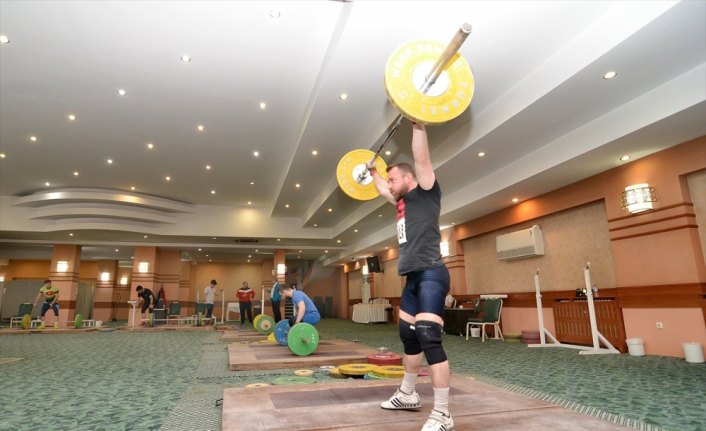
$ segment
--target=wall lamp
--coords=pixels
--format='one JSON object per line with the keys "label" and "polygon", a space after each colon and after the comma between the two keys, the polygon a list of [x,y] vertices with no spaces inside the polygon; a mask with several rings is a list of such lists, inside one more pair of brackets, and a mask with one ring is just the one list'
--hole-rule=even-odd
{"label": "wall lamp", "polygon": [[653,209],[653,202],[657,201],[654,187],[650,187],[647,183],[628,185],[622,193],[622,207],[632,214],[633,214]]}
{"label": "wall lamp", "polygon": [[59,272],[63,272],[61,273],[67,272],[69,265],[68,261],[62,260],[58,261],[57,262],[56,267],[56,271]]}

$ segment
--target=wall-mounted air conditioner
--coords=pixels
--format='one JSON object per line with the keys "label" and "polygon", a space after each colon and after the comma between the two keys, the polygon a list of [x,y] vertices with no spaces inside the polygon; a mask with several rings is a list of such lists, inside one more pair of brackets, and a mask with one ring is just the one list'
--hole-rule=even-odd
{"label": "wall-mounted air conditioner", "polygon": [[502,235],[496,236],[496,251],[498,260],[506,260],[524,258],[539,255],[544,255],[544,248],[542,230],[537,224],[532,227]]}

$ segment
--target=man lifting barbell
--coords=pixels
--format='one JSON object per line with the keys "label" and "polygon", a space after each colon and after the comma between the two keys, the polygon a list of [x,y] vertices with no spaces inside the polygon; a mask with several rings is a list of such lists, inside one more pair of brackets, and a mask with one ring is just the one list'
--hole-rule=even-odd
{"label": "man lifting barbell", "polygon": [[292,286],[286,285],[281,288],[281,294],[282,296],[291,298],[294,308],[294,313],[289,320],[289,326],[292,327],[296,324],[302,322],[314,325],[318,324],[321,319],[320,314],[313,302],[304,292],[294,289]]}
{"label": "man lifting barbell", "polygon": [[405,369],[403,380],[400,387],[391,398],[380,405],[384,409],[395,409],[413,410],[421,407],[420,398],[415,388],[418,372],[424,355],[430,367],[434,394],[434,407],[422,431],[453,431],[454,423],[448,408],[450,377],[450,368],[442,343],[444,301],[449,289],[449,273],[442,259],[439,245],[441,241],[439,225],[441,192],[431,163],[425,126],[413,122],[412,127],[412,148],[414,166],[404,163],[387,166],[387,180],[378,175],[374,165],[368,162],[367,166],[379,194],[397,207],[397,230],[400,253],[398,267],[399,275],[406,275],[406,283],[401,297],[399,317],[399,332],[404,348],[405,357],[404,361]]}

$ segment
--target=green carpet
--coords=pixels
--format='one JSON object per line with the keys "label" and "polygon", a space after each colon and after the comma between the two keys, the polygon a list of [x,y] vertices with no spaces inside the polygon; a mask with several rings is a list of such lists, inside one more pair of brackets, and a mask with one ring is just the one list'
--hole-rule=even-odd
{"label": "green carpet", "polygon": [[[0,430],[220,430],[221,407],[216,404],[224,388],[245,386],[250,383],[271,381],[274,377],[291,374],[291,370],[228,372],[226,344],[221,342],[219,332],[140,332],[114,331],[73,334],[44,334],[0,335],[0,357],[25,358],[18,362],[0,366]],[[444,342],[453,373],[472,376],[487,383],[535,397],[636,429],[688,431],[706,430],[706,365],[686,363],[683,359],[647,356],[611,355],[581,356],[576,350],[556,348],[533,349],[517,343],[472,339],[468,342],[456,335],[445,335]],[[401,349],[396,325],[364,325],[338,319],[324,319],[318,327],[323,337],[356,341],[374,347],[384,346],[398,353]],[[343,382],[318,373],[314,376],[321,382]]]}

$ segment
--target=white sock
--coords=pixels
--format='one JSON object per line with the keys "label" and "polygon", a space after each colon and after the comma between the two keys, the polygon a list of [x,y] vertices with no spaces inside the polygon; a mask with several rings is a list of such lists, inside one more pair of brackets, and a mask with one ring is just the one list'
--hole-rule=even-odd
{"label": "white sock", "polygon": [[443,413],[447,416],[450,416],[448,405],[449,393],[450,389],[448,388],[434,388],[434,405],[433,409]]}
{"label": "white sock", "polygon": [[400,388],[401,391],[406,394],[411,394],[414,392],[416,384],[418,373],[411,373],[405,372]]}

